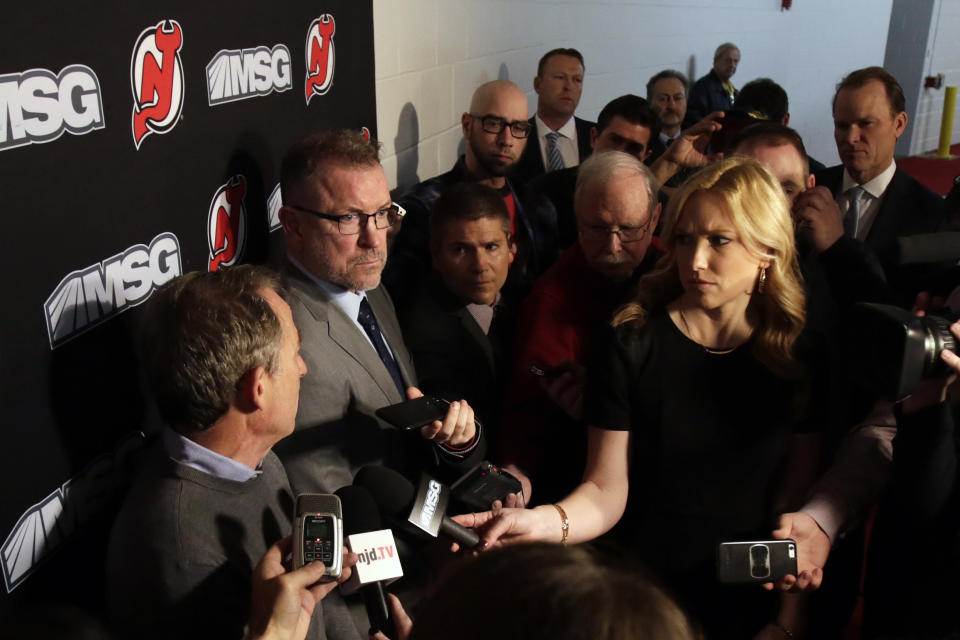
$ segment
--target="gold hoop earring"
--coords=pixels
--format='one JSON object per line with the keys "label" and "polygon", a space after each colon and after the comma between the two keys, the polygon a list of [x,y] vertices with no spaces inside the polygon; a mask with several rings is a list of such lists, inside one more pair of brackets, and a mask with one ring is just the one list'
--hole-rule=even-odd
{"label": "gold hoop earring", "polygon": [[766,284],[766,269],[763,267],[761,267],[757,287],[757,293],[761,294],[764,293],[765,288]]}

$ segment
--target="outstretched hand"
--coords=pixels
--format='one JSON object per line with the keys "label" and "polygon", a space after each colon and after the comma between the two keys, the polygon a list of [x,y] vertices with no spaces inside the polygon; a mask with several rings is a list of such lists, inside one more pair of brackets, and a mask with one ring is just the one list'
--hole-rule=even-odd
{"label": "outstretched hand", "polygon": [[712,135],[723,128],[719,120],[725,116],[724,112],[720,111],[710,114],[689,128],[682,131],[680,136],[668,147],[662,156],[667,160],[685,168],[692,168],[701,167],[722,156],[722,154],[716,154],[708,155],[707,152]]}
{"label": "outstretched hand", "polygon": [[779,540],[792,538],[797,544],[797,558],[798,576],[788,575],[774,583],[764,583],[763,588],[769,590],[778,589],[782,591],[813,591],[820,587],[823,577],[823,569],[830,551],[830,540],[812,517],[805,512],[796,512],[780,515],[778,528],[772,532],[772,537]]}
{"label": "outstretched hand", "polygon": [[[533,509],[511,508],[500,509],[496,508],[486,512],[464,514],[452,517],[456,522],[477,532],[481,537],[481,541],[477,548],[483,550],[491,546],[538,541],[559,541],[561,530],[559,515],[550,505]],[[551,514],[554,521],[551,527]]]}

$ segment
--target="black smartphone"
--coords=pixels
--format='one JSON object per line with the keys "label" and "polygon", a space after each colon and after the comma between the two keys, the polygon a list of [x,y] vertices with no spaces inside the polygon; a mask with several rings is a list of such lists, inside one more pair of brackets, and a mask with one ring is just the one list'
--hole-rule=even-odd
{"label": "black smartphone", "polygon": [[797,542],[791,539],[784,540],[740,541],[720,542],[717,552],[717,578],[721,583],[733,584],[773,582],[788,575],[797,575]]}
{"label": "black smartphone", "polygon": [[381,408],[375,412],[378,417],[396,428],[403,430],[412,430],[420,428],[438,420],[442,421],[446,415],[450,403],[443,399],[430,396],[422,396],[422,397]]}
{"label": "black smartphone", "polygon": [[508,495],[520,492],[522,488],[520,481],[510,473],[487,461],[483,461],[455,482],[451,487],[453,496],[471,508],[484,511],[490,509],[493,502],[497,500],[503,501]]}
{"label": "black smartphone", "polygon": [[552,378],[559,376],[564,370],[562,367],[555,367],[543,368],[531,363],[528,369],[530,373],[539,377]]}

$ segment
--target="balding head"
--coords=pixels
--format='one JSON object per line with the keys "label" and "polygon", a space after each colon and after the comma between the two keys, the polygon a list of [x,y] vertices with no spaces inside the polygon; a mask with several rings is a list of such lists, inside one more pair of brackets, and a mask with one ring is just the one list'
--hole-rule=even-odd
{"label": "balding head", "polygon": [[[525,94],[519,86],[509,80],[495,80],[480,85],[473,94],[470,106],[470,113],[477,115],[485,114],[492,105],[507,100],[522,101],[524,105],[524,114],[528,111],[527,102]],[[522,118],[526,120],[526,115]]]}
{"label": "balding head", "polygon": [[[469,112],[462,115],[462,130],[467,143],[466,156],[467,168],[473,176],[496,188],[503,186],[503,180],[519,159],[525,145],[529,127],[527,120],[529,111],[526,96],[520,87],[509,81],[498,80],[484,83],[474,91]],[[524,138],[515,136],[518,130],[524,133]]]}

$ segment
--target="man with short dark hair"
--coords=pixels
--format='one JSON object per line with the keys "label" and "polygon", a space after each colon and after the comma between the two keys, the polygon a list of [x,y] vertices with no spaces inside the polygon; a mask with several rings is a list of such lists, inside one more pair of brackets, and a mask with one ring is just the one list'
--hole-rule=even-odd
{"label": "man with short dark hair", "polygon": [[741,58],[740,50],[735,44],[728,42],[722,44],[716,49],[711,70],[695,82],[689,93],[686,122],[688,126],[699,121],[711,113],[730,109],[738,93],[730,80],[736,71]]}
{"label": "man with short dark hair", "polygon": [[[742,117],[749,116],[747,122],[766,121],[774,122],[785,126],[789,124],[789,103],[787,93],[779,84],[768,78],[758,78],[745,84],[738,93],[731,110],[739,113]],[[826,168],[823,164],[807,155],[806,160],[811,171],[815,172]]]}
{"label": "man with short dark hair", "polygon": [[501,294],[513,257],[509,216],[500,194],[485,185],[466,182],[453,185],[438,199],[430,220],[430,244],[433,270],[420,284],[415,294],[397,309],[401,328],[417,368],[421,387],[426,393],[452,398],[466,398],[484,425],[488,439],[492,442],[499,417],[504,381],[503,370],[512,346],[514,313]]}
{"label": "man with short dark hair", "polygon": [[[292,493],[282,466],[270,449],[293,430],[301,378],[307,369],[299,353],[300,339],[288,305],[280,296],[279,277],[259,267],[239,266],[210,273],[192,272],[179,277],[152,297],[147,310],[142,335],[144,365],[161,416],[168,426],[152,447],[112,529],[106,575],[108,609],[117,637],[158,638],[242,638],[249,615],[252,568],[272,544],[291,533]],[[330,594],[314,611],[309,638],[361,638],[339,595]]]}
{"label": "man with short dark hair", "polygon": [[558,48],[548,52],[539,60],[537,74],[534,80],[534,89],[538,96],[537,112],[529,121],[534,128],[534,132],[513,173],[517,179],[527,181],[545,173],[576,166],[590,155],[589,134],[592,123],[573,116],[581,97],[585,67],[582,54],[574,48]]}
{"label": "man with short dark hair", "polygon": [[745,84],[738,93],[732,107],[741,111],[754,114],[757,119],[771,121],[785,125],[789,125],[789,109],[788,96],[782,87],[769,78],[757,78]]}
{"label": "man with short dark hair", "polygon": [[286,271],[293,315],[303,335],[303,356],[309,370],[302,383],[295,433],[277,448],[296,491],[328,493],[352,483],[355,472],[367,464],[383,464],[414,477],[437,461],[453,476],[472,454],[483,455],[472,412],[467,402],[453,402],[444,420],[426,426],[417,434],[406,434],[377,419],[375,410],[419,396],[413,364],[402,338],[392,302],[380,281],[387,254],[386,230],[400,218],[400,209],[392,202],[376,145],[355,131],[326,131],[306,137],[286,152],[280,169],[284,206],[279,210],[287,249]]}
{"label": "man with short dark hair", "polygon": [[[652,268],[660,252],[651,248],[661,209],[657,199],[657,182],[640,158],[617,150],[593,154],[579,169],[575,198],[575,211],[579,232],[577,243],[568,248],[540,280],[523,305],[517,326],[516,353],[507,403],[501,427],[503,438],[500,460],[530,477],[541,504],[565,497],[580,481],[585,464],[586,430],[580,419],[585,369],[595,334],[608,325],[614,310],[629,299],[638,276]],[[533,368],[547,375],[539,377]]]}
{"label": "man with short dark hair", "polygon": [[451,171],[416,185],[400,198],[399,202],[407,212],[393,248],[384,278],[392,296],[399,303],[412,292],[412,288],[430,270],[429,223],[432,210],[439,196],[452,185],[464,182],[476,182],[492,188],[500,194],[510,215],[512,236],[517,246],[517,254],[507,287],[510,298],[521,299],[539,276],[557,257],[557,223],[555,210],[547,199],[529,189],[526,184],[511,177],[510,173],[528,142],[533,143],[534,128],[527,120],[527,99],[520,86],[508,81],[497,80],[480,85],[473,94],[469,111],[462,114],[461,125],[467,148]]}
{"label": "man with short dark hair", "polygon": [[905,129],[907,121],[903,91],[896,79],[881,67],[869,67],[849,73],[839,84],[833,100],[834,134],[842,164],[816,173],[816,182],[831,191],[843,217],[815,206],[811,211],[815,225],[821,226],[822,244],[828,246],[844,235],[854,238],[877,255],[890,285],[902,304],[909,306],[920,289],[927,269],[921,267],[899,266],[896,261],[897,239],[902,236],[933,232],[943,229],[947,225],[942,198],[899,169],[894,161],[895,145]]}
{"label": "man with short dark hair", "polygon": [[[597,124],[590,129],[590,144],[593,152],[620,151],[631,154],[642,161],[650,155],[650,143],[658,138],[659,130],[659,120],[647,101],[635,95],[627,94],[614,99],[601,110]],[[560,249],[565,249],[576,242],[578,234],[576,219],[574,213],[574,197],[579,167],[570,167],[539,176],[531,183],[530,187],[548,197],[557,211]]]}

